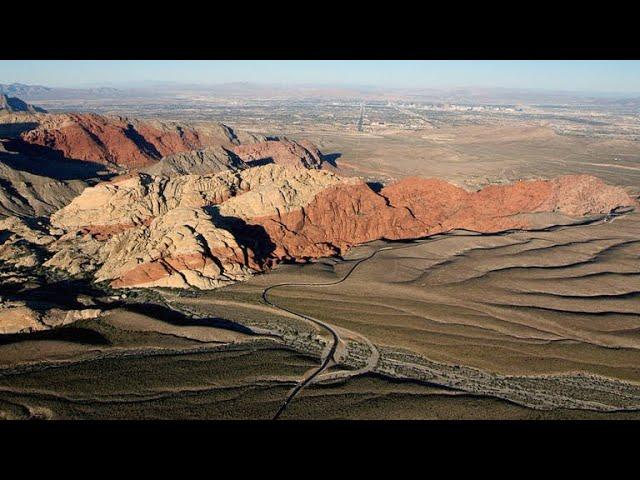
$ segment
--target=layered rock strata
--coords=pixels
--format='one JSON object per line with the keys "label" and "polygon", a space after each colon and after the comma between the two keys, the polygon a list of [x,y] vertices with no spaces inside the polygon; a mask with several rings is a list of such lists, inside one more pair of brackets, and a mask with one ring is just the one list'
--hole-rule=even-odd
{"label": "layered rock strata", "polygon": [[344,178],[323,170],[293,168],[272,164],[234,172],[228,171],[213,175],[187,175],[168,178],[140,174],[117,183],[107,183],[88,188],[70,204],[51,216],[51,223],[63,233],[52,248],[55,254],[45,265],[73,272],[94,272],[95,279],[109,281],[113,287],[153,286],[214,288],[263,270],[283,260],[305,261],[323,256],[342,254],[354,245],[379,239],[397,240],[418,238],[458,229],[487,233],[536,227],[553,220],[546,217],[542,220],[536,215],[547,213],[574,218],[608,213],[615,208],[635,205],[635,201],[620,188],[606,185],[596,178],[587,176],[566,176],[551,180],[525,181],[471,192],[437,179],[408,178],[377,191],[358,179]]}

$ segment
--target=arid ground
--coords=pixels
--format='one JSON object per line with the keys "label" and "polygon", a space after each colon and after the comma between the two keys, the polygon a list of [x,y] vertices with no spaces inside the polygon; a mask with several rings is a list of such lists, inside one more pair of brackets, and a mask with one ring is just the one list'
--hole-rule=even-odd
{"label": "arid ground", "polygon": [[[105,313],[47,331],[0,335],[0,418],[105,419],[146,418],[267,419],[640,419],[640,212],[627,209],[610,215],[594,215],[579,219],[539,212],[531,229],[482,234],[461,229],[417,239],[398,241],[378,240],[351,248],[346,254],[302,263],[283,262],[272,270],[214,290],[160,288],[119,290],[100,286],[102,294],[88,293]],[[590,174],[621,188],[635,198],[640,194],[640,142],[622,137],[565,134],[544,121],[499,121],[407,129],[381,128],[358,131],[317,128],[308,123],[280,132],[290,138],[315,142],[340,176],[363,176],[368,182],[385,184],[410,176],[443,178],[472,191],[487,185],[573,174]],[[78,286],[65,279],[45,287],[36,283],[30,298],[66,295]],[[251,133],[272,133],[249,121],[241,127]],[[14,294],[16,289],[7,287],[2,294]]]}

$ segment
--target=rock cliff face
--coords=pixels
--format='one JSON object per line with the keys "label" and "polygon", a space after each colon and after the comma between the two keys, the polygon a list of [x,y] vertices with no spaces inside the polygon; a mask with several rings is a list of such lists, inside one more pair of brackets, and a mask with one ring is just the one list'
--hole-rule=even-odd
{"label": "rock cliff face", "polygon": [[[279,140],[268,140],[263,136],[234,131],[224,124],[200,124],[196,125],[174,122],[144,121],[122,117],[91,114],[38,114],[29,116],[29,121],[12,118],[5,128],[7,132],[19,132],[18,137],[12,144],[14,150],[29,156],[38,157],[46,156],[98,165],[117,170],[144,170],[156,175],[199,174],[215,173],[224,169],[239,169],[245,167],[246,161],[252,166],[269,163],[306,168],[319,168],[322,162],[321,152],[312,144],[304,141],[300,143],[285,139]],[[19,126],[12,126],[16,122],[21,122],[25,131],[20,132]]]}
{"label": "rock cliff face", "polygon": [[622,189],[606,185],[596,178],[587,176],[566,176],[548,181],[532,181],[503,186],[491,186],[477,192],[470,192],[441,180],[409,178],[384,188],[378,194],[364,184],[332,187],[321,192],[304,208],[283,215],[251,219],[253,223],[261,224],[276,247],[274,254],[279,259],[301,260],[342,253],[351,246],[379,239],[397,240],[417,238],[458,229],[487,233],[544,226],[532,215],[548,212],[574,217],[607,213],[618,206],[632,206],[635,202]]}
{"label": "rock cliff face", "polygon": [[28,146],[33,146],[34,152],[38,152],[37,147],[43,147],[59,153],[65,158],[128,168],[144,167],[154,164],[163,157],[186,151],[200,149],[210,145],[232,145],[237,142],[231,129],[221,124],[198,127],[170,122],[151,121],[147,122],[121,117],[110,117],[92,114],[62,114],[42,116],[38,127],[21,134],[22,141]]}
{"label": "rock cliff face", "polygon": [[538,227],[541,220],[536,215],[546,212],[572,217],[607,213],[618,207],[635,205],[635,201],[620,188],[608,186],[596,178],[587,176],[568,176],[546,181],[519,182],[512,185],[488,187],[478,192],[470,192],[441,180],[409,178],[388,186],[377,192],[361,180],[341,178],[327,171],[270,164],[234,172],[228,171],[213,175],[187,175],[168,178],[140,174],[116,183],[106,183],[87,189],[70,204],[53,215],[50,222],[63,234],[49,248],[54,254],[45,265],[72,273],[93,272],[97,280],[109,281],[113,287],[156,286],[214,288],[268,268],[282,260],[305,261],[323,256],[341,254],[354,245],[378,239],[413,239],[457,229],[487,232]]}
{"label": "rock cliff face", "polygon": [[7,165],[15,159],[15,163],[26,160],[20,156],[4,152],[0,143],[0,218],[13,215],[28,216],[46,216],[66,205],[86,187],[87,183],[81,180],[60,181],[52,178],[14,169]]}
{"label": "rock cliff face", "polygon": [[321,155],[318,149],[314,145],[309,142],[296,142],[286,139],[280,140],[269,140],[261,142],[236,146],[232,149],[241,159],[250,165],[255,166],[273,163],[284,166],[299,168],[311,168],[315,169],[320,168],[322,161]]}
{"label": "rock cliff face", "polygon": [[217,145],[199,150],[194,150],[175,154],[165,157],[157,163],[144,169],[144,172],[152,175],[165,176],[172,176],[192,174],[193,175],[204,175],[229,171],[236,171],[241,170],[247,167],[246,163],[240,159],[237,155],[221,146]]}
{"label": "rock cliff face", "polygon": [[[67,206],[50,216],[52,224],[67,231],[76,229],[96,232],[102,227],[118,230],[147,223],[156,217],[176,207],[205,207],[225,203],[222,214],[229,216],[250,216],[267,215],[305,205],[319,192],[327,186],[342,182],[353,183],[352,179],[343,179],[329,172],[286,168],[276,165],[267,165],[262,167],[246,169],[238,172],[227,171],[212,175],[184,175],[171,178],[138,174],[116,182],[104,182],[86,189]],[[227,201],[239,195],[242,200]]]}
{"label": "rock cliff face", "polygon": [[32,114],[39,113],[46,113],[46,110],[32,105],[25,102],[19,98],[15,97],[10,97],[0,92],[0,115],[10,113],[28,113]]}
{"label": "rock cliff face", "polygon": [[113,287],[138,286],[160,286],[212,288],[241,279],[270,265],[273,259],[269,255],[273,246],[261,227],[248,224],[245,219],[257,216],[271,216],[289,212],[308,204],[317,193],[332,185],[354,183],[349,179],[343,179],[329,172],[286,168],[276,165],[268,165],[235,172],[228,171],[215,175],[203,176],[189,175],[172,178],[156,177],[140,174],[117,183],[104,183],[87,189],[69,205],[52,215],[51,222],[63,234],[52,249],[56,254],[44,265],[76,274],[93,271],[97,280],[110,280]]}
{"label": "rock cliff face", "polygon": [[258,270],[251,251],[242,248],[231,233],[224,229],[216,227],[211,217],[202,209],[196,208],[178,207],[154,219],[149,225],[130,229],[111,239],[100,252],[106,260],[96,274],[96,280],[113,280],[112,287],[118,287],[131,285],[212,288],[220,286],[231,281],[241,280],[250,274],[250,269]]}

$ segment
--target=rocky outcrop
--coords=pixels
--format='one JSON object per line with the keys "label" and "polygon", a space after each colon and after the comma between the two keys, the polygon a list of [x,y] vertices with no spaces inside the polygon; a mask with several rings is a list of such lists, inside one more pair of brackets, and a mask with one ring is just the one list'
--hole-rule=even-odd
{"label": "rocky outcrop", "polygon": [[[66,207],[51,215],[52,224],[67,231],[80,230],[95,234],[108,229],[115,233],[131,227],[146,224],[156,217],[174,208],[185,207],[197,208],[223,204],[221,215],[244,217],[271,215],[305,205],[321,190],[336,183],[353,182],[349,179],[343,179],[329,172],[285,168],[277,165],[268,165],[235,172],[227,171],[214,175],[185,175],[171,178],[137,174],[117,182],[105,182],[86,189]],[[239,199],[226,202],[234,197]]]}
{"label": "rocky outcrop", "polygon": [[25,302],[17,301],[6,301],[0,300],[0,335],[11,334],[29,333],[47,330],[70,324],[80,320],[97,318],[102,313],[100,309],[92,309],[64,310],[56,308],[44,309],[38,309],[28,306]]}
{"label": "rocky outcrop", "polygon": [[87,182],[80,180],[74,180],[62,181],[16,169],[11,167],[12,164],[18,165],[26,160],[19,155],[5,152],[0,142],[0,218],[13,215],[26,216],[46,216],[68,204],[74,198],[87,186]]}
{"label": "rocky outcrop", "polygon": [[145,173],[158,176],[172,176],[192,174],[193,175],[204,175],[218,173],[226,171],[237,171],[248,167],[237,155],[218,145],[203,149],[179,153],[165,157],[157,163],[142,170]]}
{"label": "rocky outcrop", "polygon": [[635,206],[635,201],[619,188],[606,185],[596,178],[587,176],[568,176],[546,181],[530,181],[501,186],[491,186],[474,193],[437,179],[408,178],[377,191],[360,180],[341,178],[327,171],[293,168],[272,164],[235,172],[227,171],[214,175],[188,175],[169,178],[140,174],[117,183],[106,183],[87,189],[70,204],[51,217],[52,224],[64,233],[50,248],[55,254],[45,265],[72,273],[92,272],[97,280],[108,281],[114,287],[151,286],[213,288],[242,279],[254,272],[263,270],[283,260],[304,261],[324,256],[342,254],[353,245],[379,239],[411,239],[459,229],[487,232],[538,227],[551,221],[547,212],[572,218],[607,213],[620,206]]}
{"label": "rocky outcrop", "polygon": [[52,224],[64,233],[53,247],[54,255],[44,265],[63,270],[74,275],[93,271],[97,280],[109,280],[114,287],[139,286],[159,286],[211,288],[242,279],[270,264],[269,253],[272,246],[261,230],[246,224],[245,218],[286,213],[308,204],[317,193],[332,185],[354,183],[349,179],[343,179],[329,172],[291,169],[275,165],[268,165],[235,172],[226,171],[216,175],[203,176],[189,175],[172,178],[156,177],[140,174],[117,183],[104,183],[87,189],[69,205],[50,217]]}
{"label": "rocky outcrop", "polygon": [[343,253],[351,246],[379,239],[397,240],[417,238],[458,229],[489,233],[513,229],[523,229],[546,226],[538,222],[547,220],[535,218],[535,214],[550,212],[573,217],[608,213],[619,206],[631,206],[636,203],[623,189],[606,185],[596,178],[588,176],[566,176],[548,181],[518,182],[512,185],[491,186],[477,192],[470,192],[441,180],[408,178],[384,188],[378,194],[364,183],[348,186],[335,186],[321,192],[304,208],[282,215],[251,219],[252,223],[261,224],[276,247],[274,254],[278,259],[302,260]]}
{"label": "rocky outcrop", "polygon": [[0,93],[0,115],[14,113],[28,113],[32,114],[39,113],[46,113],[46,110],[39,107],[34,106],[25,102],[19,98],[15,97],[10,97],[4,94],[5,93]]}
{"label": "rocky outcrop", "polygon": [[8,264],[14,267],[23,268],[31,268],[41,265],[46,257],[46,246],[51,244],[55,239],[53,236],[49,235],[42,224],[38,225],[29,225],[36,222],[14,217],[8,217],[0,221],[0,262]]}
{"label": "rocky outcrop", "polygon": [[181,152],[203,148],[210,145],[232,145],[237,142],[231,129],[221,124],[210,124],[206,126],[196,126],[172,122],[142,121],[120,117],[112,117],[93,114],[61,114],[43,116],[37,128],[21,134],[22,147],[26,153],[43,154],[43,148],[56,153],[67,159],[84,161],[124,168],[138,168],[152,165],[163,157]]}
{"label": "rocky outcrop", "polygon": [[97,280],[112,280],[112,287],[141,286],[158,286],[183,288],[192,287],[207,289],[218,287],[228,283],[246,278],[251,272],[260,269],[253,258],[253,253],[242,248],[231,233],[224,229],[216,227],[211,216],[201,209],[178,207],[156,218],[147,226],[131,229],[111,239],[99,253],[106,259],[95,275]]}
{"label": "rocky outcrop", "polygon": [[24,131],[20,130],[20,119],[10,118],[3,129],[10,133],[19,133],[18,138],[11,142],[12,150],[32,157],[84,162],[90,165],[102,165],[109,170],[119,172],[123,170],[141,170],[156,175],[205,174],[214,173],[227,169],[236,170],[244,167],[247,161],[252,166],[269,163],[306,168],[319,168],[322,162],[321,152],[309,142],[296,142],[285,139],[268,139],[263,136],[234,131],[225,125],[217,123],[192,124],[157,121],[144,121],[123,117],[92,114],[37,114],[28,121],[22,121]]}
{"label": "rocky outcrop", "polygon": [[251,166],[272,163],[284,166],[299,168],[306,168],[319,169],[322,163],[322,158],[320,152],[314,145],[309,142],[297,142],[286,139],[279,140],[269,140],[261,142],[248,144],[244,144],[234,147],[233,150],[241,159]]}
{"label": "rocky outcrop", "polygon": [[100,309],[63,309],[49,302],[39,301],[37,296],[32,297],[26,293],[21,293],[38,286],[38,280],[33,274],[51,254],[49,249],[57,238],[49,233],[44,225],[33,220],[27,220],[15,217],[0,220],[0,283],[3,293],[10,292],[10,296],[18,295],[28,299],[28,301],[0,296],[0,334],[18,334],[46,330],[69,324],[82,319],[95,318],[101,314]]}

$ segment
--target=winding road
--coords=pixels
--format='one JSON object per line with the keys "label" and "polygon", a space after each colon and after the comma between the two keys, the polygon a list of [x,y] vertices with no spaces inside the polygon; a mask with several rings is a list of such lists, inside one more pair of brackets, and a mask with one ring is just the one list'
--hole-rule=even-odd
{"label": "winding road", "polygon": [[[373,258],[380,252],[414,247],[418,244],[432,243],[449,238],[453,235],[460,236],[501,236],[524,230],[520,229],[512,229],[499,232],[487,233],[481,233],[460,229],[460,230],[434,234],[428,238],[407,240],[411,243],[395,247],[391,246],[383,247],[356,261],[349,271],[339,280],[326,283],[283,283],[270,286],[263,290],[262,297],[266,304],[274,308],[288,313],[325,329],[331,334],[332,342],[324,352],[320,366],[310,371],[289,393],[287,397],[273,418],[275,420],[279,418],[291,402],[302,389],[319,379],[323,381],[349,378],[373,371],[377,365],[379,357],[379,353],[376,347],[364,336],[355,332],[348,332],[353,335],[362,338],[369,347],[372,353],[364,367],[356,370],[347,370],[321,375],[330,365],[333,360],[336,364],[335,354],[341,340],[340,336],[335,327],[328,323],[313,317],[292,310],[282,306],[269,299],[269,292],[275,289],[285,287],[323,287],[337,285],[347,280],[361,264]],[[608,214],[586,219],[569,225],[554,225],[542,228],[524,229],[530,232],[555,231],[573,227],[579,225],[590,225],[610,222],[627,212],[612,212]]]}
{"label": "winding road", "polygon": [[323,380],[344,379],[364,374],[373,371],[377,365],[380,353],[370,340],[362,335],[355,332],[348,332],[354,336],[361,337],[371,350],[371,354],[365,366],[356,370],[345,370],[322,376],[319,375],[328,368],[331,362],[335,360],[334,356],[341,340],[340,336],[335,327],[328,323],[318,319],[292,310],[282,306],[269,299],[268,293],[276,288],[287,287],[323,287],[337,285],[347,280],[361,264],[373,258],[380,252],[414,247],[418,244],[439,241],[451,236],[451,232],[435,235],[427,240],[414,240],[407,244],[395,247],[391,246],[383,247],[356,261],[349,271],[339,280],[326,283],[284,283],[273,285],[264,289],[262,293],[263,300],[270,306],[301,318],[325,329],[331,334],[333,341],[323,354],[321,364],[292,389],[276,414],[273,419],[278,419],[290,403],[301,390],[320,377]]}
{"label": "winding road", "polygon": [[[322,372],[328,368],[331,362],[335,360],[334,356],[340,342],[340,338],[339,334],[333,326],[319,319],[309,316],[300,313],[279,305],[268,299],[268,294],[271,290],[287,286],[289,287],[293,286],[314,287],[335,285],[343,282],[353,273],[360,264],[372,258],[381,251],[390,250],[394,247],[384,247],[363,258],[357,260],[349,271],[340,279],[336,281],[325,283],[283,283],[270,286],[263,290],[262,295],[263,300],[269,305],[275,308],[289,313],[323,328],[331,334],[332,338],[332,342],[323,354],[322,360],[320,366],[315,369],[290,391],[287,397],[273,418],[274,420],[278,419],[297,394],[306,386],[313,382]],[[368,362],[365,368],[368,371],[372,370],[377,362],[379,355],[374,345],[365,338],[365,341],[369,344],[376,362]],[[364,373],[363,368],[355,371],[350,371],[348,376],[358,375]],[[407,246],[397,247],[402,248]]]}

